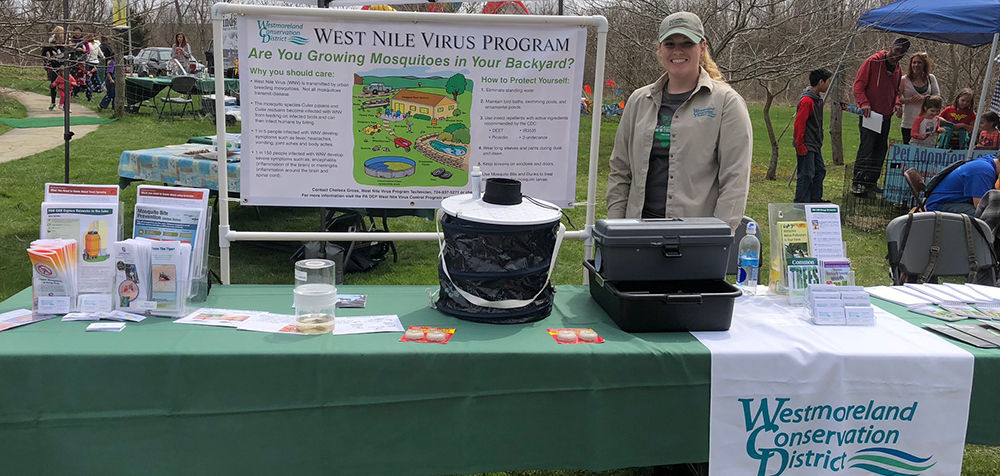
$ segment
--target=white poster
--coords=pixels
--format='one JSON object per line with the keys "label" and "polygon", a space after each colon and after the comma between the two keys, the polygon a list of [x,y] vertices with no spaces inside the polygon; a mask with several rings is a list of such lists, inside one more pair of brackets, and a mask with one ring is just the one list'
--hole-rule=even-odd
{"label": "white poster", "polygon": [[699,332],[693,333],[712,353],[709,466],[711,475],[808,476],[841,474],[918,475],[954,475],[960,473],[967,424],[973,372],[973,356],[937,336],[876,308],[876,327],[816,326],[801,318],[802,308],[791,309],[774,298],[738,299],[731,329],[726,332]]}
{"label": "white poster", "polygon": [[373,12],[370,20],[318,20],[311,17],[238,17],[238,33],[243,126],[241,170],[241,202],[252,205],[351,206],[394,208],[436,208],[441,199],[471,190],[468,176],[472,166],[480,166],[484,176],[520,179],[523,193],[569,207],[574,202],[579,122],[579,92],[582,82],[586,29],[579,26],[506,24],[484,16],[481,22],[460,24],[393,20],[393,12]]}

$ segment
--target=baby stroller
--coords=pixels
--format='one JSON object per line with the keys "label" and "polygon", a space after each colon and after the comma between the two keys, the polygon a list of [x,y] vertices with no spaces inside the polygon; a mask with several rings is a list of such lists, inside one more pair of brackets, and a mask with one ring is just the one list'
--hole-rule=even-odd
{"label": "baby stroller", "polygon": [[969,132],[963,129],[956,129],[954,123],[942,121],[940,126],[945,130],[939,136],[936,147],[946,149],[967,149],[970,139]]}
{"label": "baby stroller", "polygon": [[85,65],[81,63],[72,68],[71,73],[76,81],[76,84],[73,88],[72,95],[75,99],[80,91],[84,91],[88,101],[92,100],[92,93],[89,87],[89,80],[91,73],[87,71]]}

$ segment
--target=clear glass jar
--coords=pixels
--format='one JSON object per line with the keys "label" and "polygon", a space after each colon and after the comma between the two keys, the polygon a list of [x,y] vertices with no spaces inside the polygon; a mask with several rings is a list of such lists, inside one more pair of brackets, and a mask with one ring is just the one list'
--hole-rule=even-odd
{"label": "clear glass jar", "polygon": [[295,311],[298,331],[309,334],[319,334],[332,332],[335,324],[336,290],[334,278],[335,274],[335,264],[332,260],[316,259],[308,259],[295,262],[295,287],[293,291]]}

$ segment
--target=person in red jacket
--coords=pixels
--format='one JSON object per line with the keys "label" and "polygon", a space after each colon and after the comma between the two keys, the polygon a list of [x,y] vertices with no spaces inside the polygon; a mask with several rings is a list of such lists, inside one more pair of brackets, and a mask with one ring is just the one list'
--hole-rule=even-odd
{"label": "person in red jacket", "polygon": [[896,38],[890,49],[877,52],[865,60],[858,71],[853,87],[853,92],[864,117],[869,117],[873,110],[883,116],[880,133],[862,127],[863,118],[859,117],[860,142],[857,154],[851,190],[854,194],[863,196],[873,193],[882,193],[877,184],[888,149],[888,138],[893,114],[901,116],[901,105],[899,101],[899,91],[901,76],[900,62],[908,50],[911,42],[905,38]]}
{"label": "person in red jacket", "polygon": [[809,75],[810,86],[805,88],[798,104],[793,130],[794,142],[797,159],[797,179],[794,203],[817,203],[823,201],[823,182],[826,175],[826,168],[821,153],[823,141],[823,97],[828,89],[832,74],[825,69],[811,71]]}

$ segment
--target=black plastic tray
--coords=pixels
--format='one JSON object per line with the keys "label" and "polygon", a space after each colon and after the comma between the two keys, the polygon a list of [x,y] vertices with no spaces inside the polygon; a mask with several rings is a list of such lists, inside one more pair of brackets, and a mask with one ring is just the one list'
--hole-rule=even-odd
{"label": "black plastic tray", "polygon": [[743,293],[734,286],[723,280],[632,281],[607,281],[596,270],[591,259],[583,262],[589,273],[589,284],[591,296],[608,314],[621,329],[627,332],[708,331],[728,330],[731,324],[734,302]]}

